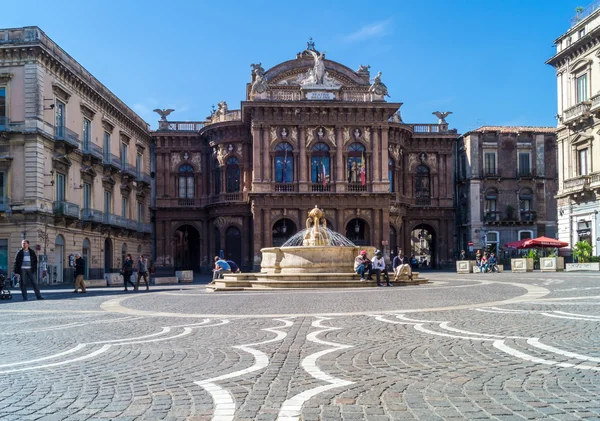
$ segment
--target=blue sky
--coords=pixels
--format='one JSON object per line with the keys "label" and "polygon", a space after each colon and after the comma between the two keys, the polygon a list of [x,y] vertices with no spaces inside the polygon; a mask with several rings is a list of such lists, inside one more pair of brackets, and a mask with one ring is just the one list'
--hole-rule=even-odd
{"label": "blue sky", "polygon": [[267,69],[296,56],[312,35],[318,50],[327,52],[327,58],[357,69],[360,64],[370,65],[372,77],[379,70],[391,96],[388,101],[403,102],[402,115],[406,123],[436,123],[432,111],[453,111],[447,121],[461,133],[482,125],[556,125],[556,79],[554,70],[544,62],[555,53],[552,42],[568,29],[576,7],[589,4],[570,0],[530,0],[476,1],[472,0],[388,1],[271,2],[201,1],[148,1],[140,2],[105,0],[101,2],[62,1],[52,2],[31,0],[27,2],[3,2],[0,18],[0,27],[38,26],[106,86],[155,128],[159,117],[150,110],[157,108],[175,108],[169,119],[201,121],[210,113],[211,106],[225,99],[231,109],[237,109],[245,94],[245,85],[250,79],[250,64],[260,62]]}

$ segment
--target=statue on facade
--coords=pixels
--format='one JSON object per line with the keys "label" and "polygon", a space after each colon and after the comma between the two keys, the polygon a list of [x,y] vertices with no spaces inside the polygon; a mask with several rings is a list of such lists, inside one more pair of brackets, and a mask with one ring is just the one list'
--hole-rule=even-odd
{"label": "statue on facade", "polygon": [[369,92],[373,93],[380,96],[389,96],[387,88],[385,84],[381,82],[381,77],[382,73],[380,72],[379,71],[373,80],[371,85],[369,89]]}
{"label": "statue on facade", "polygon": [[400,110],[398,110],[392,115],[391,120],[391,122],[396,123],[403,123],[403,121],[401,117]]}
{"label": "statue on facade", "polygon": [[255,73],[255,79],[251,87],[251,97],[253,97],[259,94],[261,94],[267,91],[268,89],[268,85],[266,80],[265,79],[263,74],[259,73]]}
{"label": "statue on facade", "polygon": [[167,121],[166,117],[175,110],[173,109],[154,109],[153,111],[157,113],[161,116],[161,121]]}
{"label": "statue on facade", "polygon": [[252,74],[255,75],[264,75],[264,68],[262,67],[262,63],[257,63],[259,64],[253,64],[249,65],[252,67]]}
{"label": "statue on facade", "polygon": [[222,101],[218,103],[218,107],[216,112],[215,115],[218,116],[222,115],[224,116],[226,115],[228,111],[228,107],[226,101]]}
{"label": "statue on facade", "polygon": [[446,120],[444,119],[449,115],[453,113],[451,112],[441,112],[437,111],[432,113],[434,115],[438,118],[438,124],[447,124]]}
{"label": "statue on facade", "polygon": [[369,74],[370,65],[363,65],[361,64],[358,69],[357,72],[359,74]]}
{"label": "statue on facade", "polygon": [[314,66],[312,70],[312,75],[315,84],[320,85],[324,83],[325,72],[325,68],[324,59],[325,52],[319,54],[312,50],[308,49],[307,51],[312,55],[315,61]]}

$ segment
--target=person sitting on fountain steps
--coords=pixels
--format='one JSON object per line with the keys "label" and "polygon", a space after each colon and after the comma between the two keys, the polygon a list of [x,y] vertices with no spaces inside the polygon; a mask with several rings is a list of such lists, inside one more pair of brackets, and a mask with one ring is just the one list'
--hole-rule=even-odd
{"label": "person sitting on fountain steps", "polygon": [[385,261],[380,250],[376,250],[374,259],[372,261],[372,271],[376,274],[377,285],[383,287],[380,276],[382,273],[388,287],[393,286],[391,285]]}
{"label": "person sitting on fountain steps", "polygon": [[365,281],[365,273],[368,273],[368,280],[372,280],[371,276],[372,272],[371,273],[372,267],[371,262],[367,255],[367,250],[362,250],[359,255],[355,259],[354,268],[355,272],[360,275],[360,281]]}
{"label": "person sitting on fountain steps", "polygon": [[231,268],[229,264],[223,259],[216,255],[214,259],[215,263],[215,267],[213,270],[213,280],[221,278],[223,273],[231,273]]}

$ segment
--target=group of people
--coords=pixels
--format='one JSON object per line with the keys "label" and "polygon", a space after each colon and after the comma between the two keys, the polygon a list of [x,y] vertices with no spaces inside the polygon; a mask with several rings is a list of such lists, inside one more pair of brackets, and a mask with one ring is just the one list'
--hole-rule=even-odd
{"label": "group of people", "polygon": [[[360,281],[364,282],[368,280],[373,280],[372,275],[375,274],[377,283],[378,286],[383,287],[384,286],[381,281],[381,275],[383,275],[383,279],[386,283],[386,286],[391,287],[393,286],[390,280],[385,260],[380,250],[375,250],[375,255],[371,261],[367,255],[367,250],[362,250],[359,255],[355,258],[354,267],[355,272],[360,275]],[[405,255],[399,254],[393,258],[392,267],[394,274],[394,281],[398,280],[402,273],[406,273],[411,281],[413,278],[411,267],[409,263],[409,259]]]}
{"label": "group of people", "polygon": [[480,272],[486,273],[491,272],[498,272],[499,270],[498,265],[497,258],[493,252],[490,253],[486,251],[486,252],[482,254],[481,250],[477,250],[476,255],[476,265],[480,268]]}
{"label": "group of people", "polygon": [[234,261],[230,260],[226,260],[218,255],[214,257],[215,266],[213,270],[213,280],[218,279],[222,277],[224,273],[237,273],[241,272],[240,268]]}
{"label": "group of people", "polygon": [[[127,287],[129,283],[133,287],[134,291],[138,291],[139,289],[140,280],[143,278],[146,286],[146,290],[149,290],[149,286],[148,277],[149,276],[147,259],[143,255],[139,255],[137,263],[134,268],[134,262],[131,254],[127,254],[125,261],[121,270],[124,280],[124,291],[128,291]],[[134,271],[137,271],[137,282],[134,284],[131,280],[131,276],[133,275]],[[76,286],[76,290],[73,292],[77,292],[77,283]]]}

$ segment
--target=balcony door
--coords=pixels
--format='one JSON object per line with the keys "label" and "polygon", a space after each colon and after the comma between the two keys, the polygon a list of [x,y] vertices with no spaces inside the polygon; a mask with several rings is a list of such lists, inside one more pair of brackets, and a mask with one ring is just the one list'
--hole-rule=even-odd
{"label": "balcony door", "polygon": [[56,200],[59,202],[64,202],[65,200],[65,175],[60,173],[57,173],[56,180]]}
{"label": "balcony door", "polygon": [[55,119],[56,117],[55,124],[56,122],[55,129],[55,135],[59,137],[65,136],[65,104],[57,99],[55,109]]}

